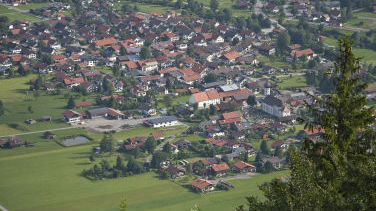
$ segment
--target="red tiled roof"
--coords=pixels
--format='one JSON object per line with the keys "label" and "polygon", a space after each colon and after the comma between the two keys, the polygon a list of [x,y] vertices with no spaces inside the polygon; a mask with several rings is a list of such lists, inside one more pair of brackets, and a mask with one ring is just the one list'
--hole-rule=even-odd
{"label": "red tiled roof", "polygon": [[223,55],[226,59],[230,60],[230,61],[235,59],[241,56],[237,51],[233,51],[228,53],[227,53]]}
{"label": "red tiled roof", "polygon": [[227,163],[223,163],[221,164],[216,164],[212,166],[212,169],[216,172],[224,171],[228,171],[230,169]]}
{"label": "red tiled roof", "polygon": [[78,83],[80,83],[84,82],[84,79],[81,77],[77,78],[69,79],[64,79],[64,83],[67,85]]}
{"label": "red tiled roof", "polygon": [[206,92],[208,96],[209,100],[217,99],[221,97],[220,96],[217,91],[218,90],[212,89],[207,91]]}
{"label": "red tiled roof", "polygon": [[256,167],[252,165],[242,161],[239,161],[235,163],[234,166],[235,167],[241,170],[245,169],[246,168],[256,168]]}
{"label": "red tiled roof", "polygon": [[296,50],[291,51],[290,56],[293,57],[294,57],[294,56],[296,52],[296,57],[298,58],[304,55],[311,55],[315,52],[311,51],[313,50],[309,48],[307,49],[306,49],[299,51],[294,51]]}
{"label": "red tiled roof", "polygon": [[230,112],[224,113],[222,114],[224,119],[226,120],[229,119],[240,118],[242,115],[241,111],[232,111],[234,112]]}
{"label": "red tiled roof", "polygon": [[196,178],[191,184],[192,186],[202,190],[203,189],[211,185],[215,185],[214,184],[207,180],[199,178]]}
{"label": "red tiled roof", "polygon": [[103,46],[110,45],[117,43],[117,40],[113,37],[109,38],[107,38],[100,40],[98,40],[94,41],[95,45],[99,46]]}
{"label": "red tiled roof", "polygon": [[66,58],[65,55],[53,55],[52,58],[54,61],[59,60],[65,59]]}
{"label": "red tiled roof", "polygon": [[158,80],[159,78],[159,76],[157,75],[153,75],[149,76],[146,76],[140,77],[140,80],[143,81],[147,81]]}
{"label": "red tiled roof", "polygon": [[164,137],[165,135],[163,131],[157,131],[159,132],[154,132],[150,134],[155,138],[155,139]]}
{"label": "red tiled roof", "polygon": [[283,145],[285,143],[283,141],[279,140],[275,141],[271,146],[273,148],[275,148],[279,146],[279,147]]}
{"label": "red tiled roof", "polygon": [[201,77],[199,74],[192,74],[194,75],[189,75],[183,76],[183,80],[187,82],[199,80]]}
{"label": "red tiled roof", "polygon": [[123,61],[125,62],[120,62],[121,65],[124,65],[128,67],[126,68],[134,69],[138,67],[137,63],[133,61]]}
{"label": "red tiled roof", "polygon": [[175,71],[179,71],[180,69],[176,67],[169,67],[171,68],[164,69],[157,71],[161,74],[164,74]]}

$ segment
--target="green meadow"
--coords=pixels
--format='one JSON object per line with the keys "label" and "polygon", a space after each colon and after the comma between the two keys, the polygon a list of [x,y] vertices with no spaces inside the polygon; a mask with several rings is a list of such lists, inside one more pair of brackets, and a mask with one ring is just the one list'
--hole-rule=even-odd
{"label": "green meadow", "polygon": [[0,16],[4,16],[8,17],[10,23],[16,20],[23,20],[23,19],[27,20],[31,22],[36,22],[40,21],[40,19],[30,15],[24,13],[18,12],[12,9],[9,9],[2,5],[0,5]]}

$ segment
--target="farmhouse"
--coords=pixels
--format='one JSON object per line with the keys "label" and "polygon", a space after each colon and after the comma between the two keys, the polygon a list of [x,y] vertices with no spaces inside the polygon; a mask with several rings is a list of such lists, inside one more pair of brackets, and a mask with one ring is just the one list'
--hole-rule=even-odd
{"label": "farmhouse", "polygon": [[237,161],[233,166],[233,171],[238,172],[256,172],[256,167],[252,165],[242,161]]}
{"label": "farmhouse", "polygon": [[63,112],[64,120],[69,123],[75,123],[81,121],[82,115],[79,113],[75,111],[71,110],[67,110]]}
{"label": "farmhouse", "polygon": [[224,163],[220,164],[216,164],[212,166],[212,170],[213,174],[217,177],[225,176],[226,174],[230,169],[227,163]]}
{"label": "farmhouse", "polygon": [[144,124],[150,127],[157,128],[161,127],[165,127],[174,126],[178,124],[178,121],[176,117],[174,116],[164,116],[159,118],[153,119],[151,119],[144,122]]}
{"label": "farmhouse", "polygon": [[209,108],[211,104],[212,105],[215,105],[220,104],[220,97],[217,91],[218,90],[212,89],[211,90],[203,92],[196,93],[191,95],[191,96],[189,99],[189,104],[192,105],[197,103],[198,107],[198,109],[202,109]]}
{"label": "farmhouse", "polygon": [[214,189],[214,184],[207,180],[199,178],[196,178],[191,184],[193,189],[198,191],[203,192],[213,191]]}

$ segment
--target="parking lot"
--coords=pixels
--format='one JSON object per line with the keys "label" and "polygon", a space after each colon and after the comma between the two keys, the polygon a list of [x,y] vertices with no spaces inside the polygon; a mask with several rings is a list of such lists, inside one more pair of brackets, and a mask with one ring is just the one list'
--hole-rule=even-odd
{"label": "parking lot", "polygon": [[102,133],[112,131],[118,131],[126,129],[135,127],[139,125],[142,125],[145,120],[156,119],[154,118],[158,118],[161,116],[154,116],[152,117],[136,119],[131,119],[111,120],[103,118],[93,119],[88,119],[84,121],[86,123],[82,124],[74,125],[77,127],[82,127],[87,129],[93,132],[100,133]]}

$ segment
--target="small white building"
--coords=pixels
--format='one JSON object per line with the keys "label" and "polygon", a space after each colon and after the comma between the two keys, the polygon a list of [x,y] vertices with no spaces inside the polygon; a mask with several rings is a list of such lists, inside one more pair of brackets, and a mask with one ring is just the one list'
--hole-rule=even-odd
{"label": "small white building", "polygon": [[76,123],[81,121],[82,115],[79,113],[75,111],[71,110],[65,110],[67,111],[63,112],[64,120],[68,123]]}

